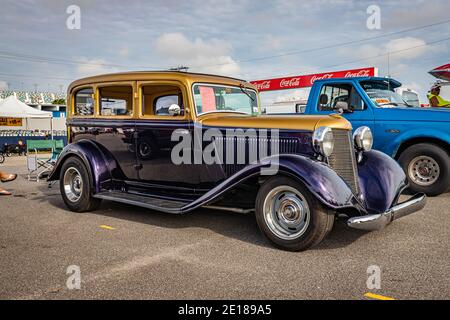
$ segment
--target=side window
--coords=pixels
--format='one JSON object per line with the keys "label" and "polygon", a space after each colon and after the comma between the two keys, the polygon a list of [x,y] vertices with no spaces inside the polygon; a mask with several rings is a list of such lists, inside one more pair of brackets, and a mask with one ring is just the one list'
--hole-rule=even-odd
{"label": "side window", "polygon": [[178,95],[165,95],[167,96],[163,96],[157,97],[154,101],[154,114],[157,115],[170,115],[169,112],[169,107],[173,104],[181,105],[179,100],[180,100]]}
{"label": "side window", "polygon": [[87,116],[92,116],[94,113],[94,102],[93,93],[94,93],[92,88],[87,88],[77,91],[74,95],[74,115]]}
{"label": "side window", "polygon": [[181,89],[177,86],[173,85],[144,85],[141,89],[142,115],[147,116],[169,116],[169,108],[172,104],[176,104],[180,106],[181,112],[179,116],[184,116],[184,109],[183,98]]}
{"label": "side window", "polygon": [[321,111],[333,111],[336,106],[337,102],[341,101],[348,102],[350,90],[351,85],[343,84],[336,84],[334,85],[324,85],[321,89],[319,97],[319,104],[318,109]]}
{"label": "side window", "polygon": [[105,116],[127,116],[132,114],[133,99],[133,90],[132,86],[109,86],[107,87],[103,87],[99,89],[100,99],[100,115]]}

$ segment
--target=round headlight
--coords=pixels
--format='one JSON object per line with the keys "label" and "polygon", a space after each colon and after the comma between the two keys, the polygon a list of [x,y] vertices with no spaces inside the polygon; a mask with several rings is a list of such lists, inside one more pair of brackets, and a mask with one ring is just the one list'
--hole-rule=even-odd
{"label": "round headlight", "polygon": [[373,136],[370,128],[365,126],[361,127],[359,127],[354,133],[353,138],[354,136],[355,147],[359,150],[365,151],[369,151],[372,149],[373,143]]}
{"label": "round headlight", "polygon": [[334,147],[334,138],[333,133],[331,128],[327,127],[320,127],[314,131],[313,138],[313,146],[315,151],[321,155],[325,157],[329,157],[333,153]]}

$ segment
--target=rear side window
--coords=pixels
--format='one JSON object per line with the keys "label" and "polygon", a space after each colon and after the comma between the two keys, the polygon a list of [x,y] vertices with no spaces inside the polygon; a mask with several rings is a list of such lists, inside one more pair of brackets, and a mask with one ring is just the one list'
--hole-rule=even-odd
{"label": "rear side window", "polygon": [[100,99],[100,115],[105,116],[128,116],[132,114],[133,105],[132,101],[133,95],[133,90],[132,86],[111,86],[109,87],[103,87],[99,89]]}
{"label": "rear side window", "polygon": [[92,88],[87,88],[79,90],[75,93],[74,98],[75,102],[74,109],[74,113],[75,115],[86,116],[92,116],[94,113],[94,102],[93,93],[94,93]]}

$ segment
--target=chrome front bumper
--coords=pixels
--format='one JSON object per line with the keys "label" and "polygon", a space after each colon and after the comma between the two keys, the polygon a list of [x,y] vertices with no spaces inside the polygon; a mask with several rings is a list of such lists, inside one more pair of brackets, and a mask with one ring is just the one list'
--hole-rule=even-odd
{"label": "chrome front bumper", "polygon": [[426,194],[417,194],[413,196],[413,197],[406,201],[398,204],[387,211],[383,213],[354,217],[350,218],[347,222],[348,226],[356,229],[365,230],[379,230],[384,228],[390,223],[395,220],[421,210],[426,204]]}

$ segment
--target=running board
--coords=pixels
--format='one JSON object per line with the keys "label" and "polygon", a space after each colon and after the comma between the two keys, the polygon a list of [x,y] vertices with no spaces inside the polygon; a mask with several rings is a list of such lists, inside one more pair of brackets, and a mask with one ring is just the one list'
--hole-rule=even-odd
{"label": "running board", "polygon": [[163,199],[155,197],[150,196],[146,196],[129,193],[118,191],[106,191],[105,192],[101,192],[92,196],[95,198],[117,202],[138,206],[153,210],[176,214],[180,214],[184,213],[182,208],[191,202],[186,202]]}

